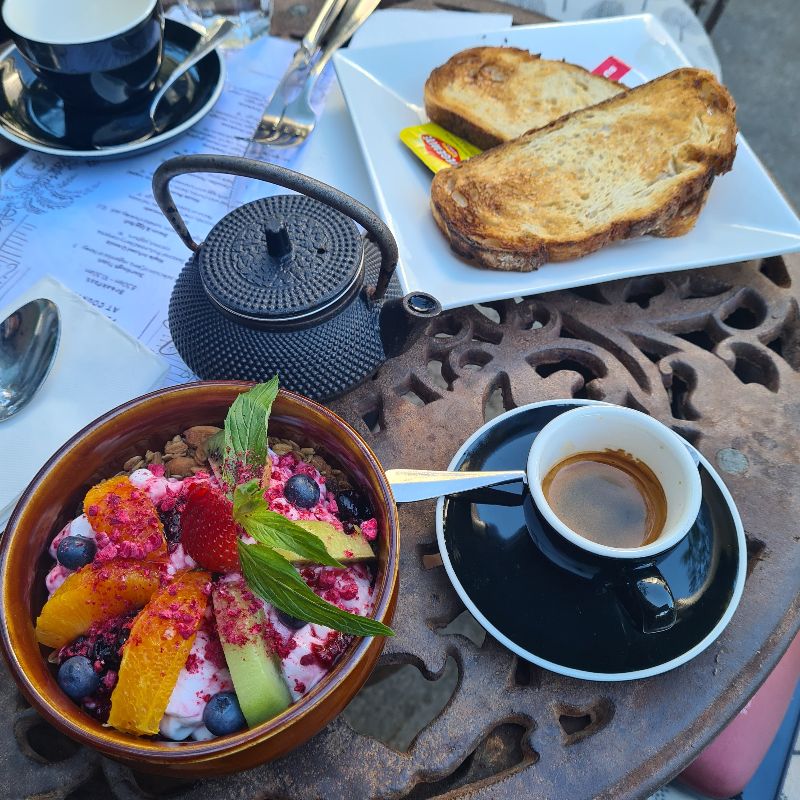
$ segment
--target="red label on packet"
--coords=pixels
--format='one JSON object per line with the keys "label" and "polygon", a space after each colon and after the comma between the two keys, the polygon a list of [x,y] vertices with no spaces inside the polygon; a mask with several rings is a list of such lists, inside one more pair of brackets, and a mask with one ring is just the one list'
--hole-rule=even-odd
{"label": "red label on packet", "polygon": [[436,157],[446,162],[449,166],[453,166],[461,162],[461,158],[457,149],[453,146],[435,136],[428,134],[422,134],[421,140],[427,152]]}
{"label": "red label on packet", "polygon": [[592,74],[602,76],[613,81],[617,81],[623,77],[626,73],[630,71],[630,67],[620,60],[612,56],[611,55],[592,71]]}
{"label": "red label on packet", "polygon": [[404,129],[400,133],[400,139],[427,166],[435,173],[444,168],[458,164],[481,152],[478,148],[442,128],[434,123],[427,123],[422,125],[414,126]]}

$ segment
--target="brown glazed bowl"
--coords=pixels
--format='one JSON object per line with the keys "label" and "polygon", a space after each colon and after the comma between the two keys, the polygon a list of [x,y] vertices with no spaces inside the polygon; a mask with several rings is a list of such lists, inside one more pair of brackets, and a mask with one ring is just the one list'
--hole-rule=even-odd
{"label": "brown glazed bowl", "polygon": [[[86,427],[55,453],[30,484],[12,514],[0,545],[2,650],[12,674],[24,694],[46,721],[72,738],[134,768],[145,771],[191,777],[216,775],[243,770],[285,754],[313,736],[343,709],[367,679],[384,645],[383,638],[355,638],[334,669],[305,697],[268,722],[242,732],[209,741],[178,744],[131,736],[104,726],[83,712],[60,690],[45,650],[36,642],[33,623],[47,598],[43,579],[51,563],[46,549],[54,536],[75,515],[87,490],[101,479],[116,474],[127,459],[148,449],[157,451],[176,434],[198,424],[222,425],[227,410],[237,395],[251,387],[247,382],[198,382],[158,391],[123,404]],[[299,395],[281,390],[274,404],[269,423],[269,433],[321,448],[367,493],[378,520],[378,551],[374,618],[390,625],[396,601],[398,578],[399,533],[397,511],[385,474],[371,449],[351,427],[325,407]]]}

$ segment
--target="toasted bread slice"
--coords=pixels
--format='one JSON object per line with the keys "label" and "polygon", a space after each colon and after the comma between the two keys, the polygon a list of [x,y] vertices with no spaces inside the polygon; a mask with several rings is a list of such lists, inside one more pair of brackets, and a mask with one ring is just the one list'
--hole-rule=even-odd
{"label": "toasted bread slice", "polygon": [[566,114],[602,101],[625,91],[624,87],[603,77],[593,75],[581,67],[561,61],[546,60],[519,48],[486,46],[460,51],[443,65],[433,70],[424,87],[424,101],[427,114],[432,121],[481,148],[486,149],[515,138],[532,129],[541,127]]}
{"label": "toasted bread slice", "polygon": [[715,175],[730,171],[736,151],[735,105],[728,91],[706,70],[682,68],[592,107],[575,112],[435,175],[431,186],[431,206],[435,219],[456,252],[492,269],[529,271],[546,262],[576,259],[614,241],[648,233],[665,236],[682,235],[693,227]]}

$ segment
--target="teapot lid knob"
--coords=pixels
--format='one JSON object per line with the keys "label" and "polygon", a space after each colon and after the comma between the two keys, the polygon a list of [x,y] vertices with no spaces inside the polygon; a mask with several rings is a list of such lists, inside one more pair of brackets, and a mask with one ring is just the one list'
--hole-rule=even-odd
{"label": "teapot lid knob", "polygon": [[292,244],[288,230],[285,223],[281,222],[277,224],[271,220],[265,227],[265,241],[268,254],[275,260],[280,261],[291,255],[292,249]]}

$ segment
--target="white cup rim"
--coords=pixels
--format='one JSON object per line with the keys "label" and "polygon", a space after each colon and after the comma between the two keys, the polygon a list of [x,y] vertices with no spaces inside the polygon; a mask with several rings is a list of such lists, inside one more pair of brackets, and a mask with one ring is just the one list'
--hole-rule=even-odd
{"label": "white cup rim", "polygon": [[[648,414],[622,406],[593,404],[568,410],[560,414],[544,427],[535,438],[528,455],[527,466],[528,487],[535,505],[550,527],[565,539],[580,549],[599,556],[616,559],[644,559],[656,556],[672,548],[684,538],[696,520],[702,500],[702,486],[697,464],[688,443],[676,433]],[[539,480],[537,467],[547,440],[542,434],[552,426],[563,426],[574,415],[598,415],[625,417],[646,429],[668,447],[678,462],[686,481],[687,500],[684,511],[673,524],[673,531],[646,545],[626,548],[615,547],[595,542],[581,535],[562,522],[552,509],[545,497]]]}

